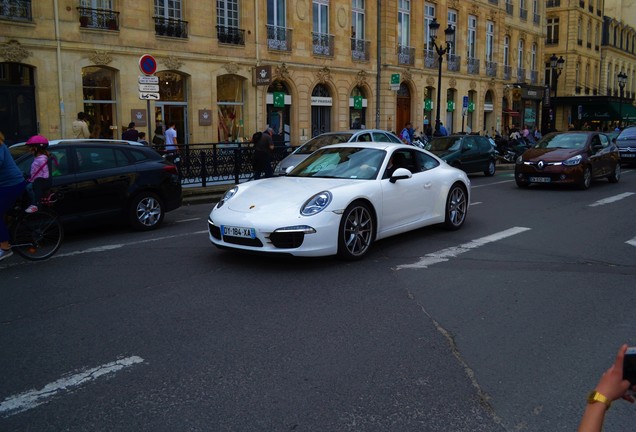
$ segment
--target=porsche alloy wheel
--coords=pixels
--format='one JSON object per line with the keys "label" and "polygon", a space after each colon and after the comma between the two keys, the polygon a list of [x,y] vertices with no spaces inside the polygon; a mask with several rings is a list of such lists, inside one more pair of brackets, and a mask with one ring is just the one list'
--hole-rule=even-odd
{"label": "porsche alloy wheel", "polygon": [[458,230],[463,224],[467,215],[468,203],[468,197],[465,188],[459,184],[455,184],[451,188],[446,201],[446,207],[445,226],[451,230]]}
{"label": "porsche alloy wheel", "polygon": [[353,260],[362,258],[368,251],[372,243],[374,236],[374,220],[371,212],[367,204],[360,202],[354,202],[347,207],[342,217],[339,230],[338,251],[338,255],[344,259]]}

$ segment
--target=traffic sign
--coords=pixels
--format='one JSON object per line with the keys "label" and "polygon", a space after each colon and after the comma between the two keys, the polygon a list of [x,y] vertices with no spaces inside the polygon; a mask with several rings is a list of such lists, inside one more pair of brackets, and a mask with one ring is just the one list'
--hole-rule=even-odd
{"label": "traffic sign", "polygon": [[139,91],[142,92],[159,92],[159,85],[157,84],[139,84]]}
{"label": "traffic sign", "polygon": [[157,63],[154,57],[148,54],[145,54],[140,57],[139,62],[140,71],[146,75],[150,75],[154,74],[157,68]]}
{"label": "traffic sign", "polygon": [[139,92],[139,98],[142,100],[158,100],[160,99],[160,95],[159,93],[151,92]]}
{"label": "traffic sign", "polygon": [[462,107],[464,108],[468,108],[469,104],[469,97],[467,96],[463,96],[463,103]]}
{"label": "traffic sign", "polygon": [[138,76],[138,80],[139,84],[158,84],[159,82],[159,77],[157,76],[152,75],[150,76]]}

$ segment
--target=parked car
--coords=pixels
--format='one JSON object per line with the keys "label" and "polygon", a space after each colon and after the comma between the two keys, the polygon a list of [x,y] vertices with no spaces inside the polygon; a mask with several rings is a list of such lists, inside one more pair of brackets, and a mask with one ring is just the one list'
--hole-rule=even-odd
{"label": "parked car", "polygon": [[578,185],[582,189],[588,189],[593,179],[606,178],[613,184],[619,181],[621,173],[619,152],[617,146],[608,139],[607,135],[597,132],[576,131],[572,132],[552,133],[547,135],[531,148],[525,151],[517,160],[515,166],[515,179],[518,186],[523,188],[533,183],[554,183]]}
{"label": "parked car", "polygon": [[[112,140],[77,139],[79,140],[51,140],[48,149],[52,156],[50,164],[52,188],[57,200],[53,205],[53,209],[58,213],[64,223],[107,220],[118,218],[128,221],[133,228],[139,230],[151,230],[157,228],[163,221],[165,213],[180,207],[182,198],[182,189],[176,166],[165,159],[154,150],[136,142]],[[28,177],[33,156],[23,142],[11,146],[10,151],[23,173]]]}
{"label": "parked car", "polygon": [[631,126],[624,128],[616,138],[615,142],[618,148],[620,155],[622,163],[631,164],[636,164],[636,126]]}
{"label": "parked car", "polygon": [[383,130],[375,129],[361,129],[341,132],[329,132],[321,134],[311,139],[304,144],[297,148],[288,156],[280,161],[277,165],[274,171],[274,175],[284,175],[288,168],[297,165],[315,151],[327,145],[350,142],[373,142],[402,143],[399,137],[392,133]]}
{"label": "parked car", "polygon": [[434,137],[429,143],[426,149],[446,161],[449,165],[463,170],[468,173],[478,172],[482,172],[487,176],[494,176],[496,169],[496,153],[495,149],[487,137],[476,135],[459,135],[454,135],[439,137]]}
{"label": "parked car", "polygon": [[433,155],[421,149],[403,144],[355,142],[328,146],[315,151],[286,175],[247,182],[231,188],[210,212],[208,224],[210,242],[220,248],[276,254],[303,256],[319,256],[336,254],[345,259],[358,259],[366,254],[374,241],[429,225],[443,223],[450,230],[460,229],[466,220],[470,199],[470,181],[465,173],[448,165]]}

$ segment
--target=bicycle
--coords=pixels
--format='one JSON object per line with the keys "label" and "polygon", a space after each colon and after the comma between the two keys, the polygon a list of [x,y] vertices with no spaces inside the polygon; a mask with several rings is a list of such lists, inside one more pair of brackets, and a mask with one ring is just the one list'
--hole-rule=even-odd
{"label": "bicycle", "polygon": [[38,261],[47,259],[54,255],[61,245],[64,235],[63,227],[57,214],[50,207],[61,198],[57,193],[53,192],[40,200],[39,209],[36,213],[26,213],[22,204],[23,200],[18,200],[12,209],[7,215],[12,250],[27,260]]}

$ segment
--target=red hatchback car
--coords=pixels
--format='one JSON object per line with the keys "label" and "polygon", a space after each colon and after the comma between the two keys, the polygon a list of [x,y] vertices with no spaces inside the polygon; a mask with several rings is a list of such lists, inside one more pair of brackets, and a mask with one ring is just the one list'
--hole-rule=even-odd
{"label": "red hatchback car", "polygon": [[605,134],[597,132],[574,131],[548,134],[536,144],[517,158],[515,166],[515,179],[518,187],[526,187],[532,183],[555,184],[573,184],[583,189],[588,189],[593,179],[606,178],[612,183],[618,182],[621,174],[619,149]]}

